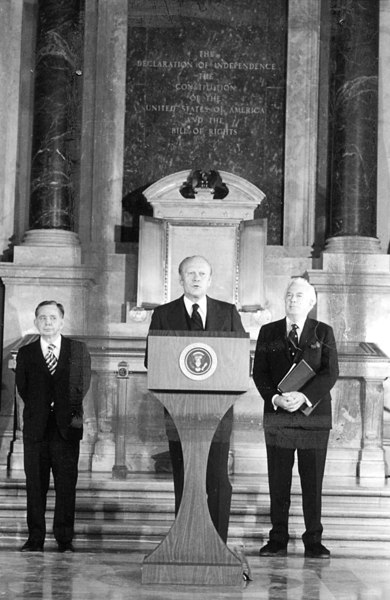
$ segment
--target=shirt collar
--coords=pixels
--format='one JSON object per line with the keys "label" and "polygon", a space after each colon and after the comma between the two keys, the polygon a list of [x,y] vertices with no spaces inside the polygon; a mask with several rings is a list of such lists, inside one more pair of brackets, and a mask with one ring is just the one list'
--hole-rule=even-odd
{"label": "shirt collar", "polygon": [[[49,343],[54,345],[55,346],[54,353],[58,359],[60,353],[61,347],[61,341],[62,337],[60,333],[57,338],[53,341]],[[45,356],[47,353],[49,344],[46,340],[41,337],[40,338],[40,343],[42,352]]]}
{"label": "shirt collar", "polygon": [[306,320],[305,318],[302,322],[302,320],[297,320],[293,321],[287,317],[286,318],[286,323],[287,335],[290,331],[293,323],[295,323],[298,327],[297,334],[299,339],[302,333]]}
{"label": "shirt collar", "polygon": [[204,325],[205,325],[207,314],[207,296],[204,296],[200,299],[195,302],[189,299],[184,295],[184,302],[187,312],[191,318],[192,312],[192,307],[195,303],[199,305],[198,311],[201,316]]}

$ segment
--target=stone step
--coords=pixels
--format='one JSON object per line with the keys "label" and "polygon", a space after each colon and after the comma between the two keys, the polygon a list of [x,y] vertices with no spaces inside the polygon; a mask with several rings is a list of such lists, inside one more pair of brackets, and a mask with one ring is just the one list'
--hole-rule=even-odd
{"label": "stone step", "polygon": [[[161,503],[157,506],[153,503],[141,505],[128,502],[120,505],[112,504],[108,505],[99,503],[92,503],[87,500],[78,499],[76,503],[76,517],[88,520],[96,520],[100,519],[122,521],[135,521],[139,520],[152,521],[173,521],[173,503],[165,504]],[[389,508],[385,507],[379,510],[368,510],[362,503],[360,506],[346,507],[335,505],[323,507],[323,520],[331,522],[347,522],[351,525],[358,526],[364,523],[374,524],[379,521],[383,527],[390,527],[390,515]],[[249,524],[255,522],[260,519],[268,521],[269,517],[269,510],[268,505],[255,507],[239,506],[233,500],[230,521],[233,522],[242,521]],[[8,500],[1,503],[0,512],[2,519],[20,518],[20,513],[26,513],[26,503],[22,497],[17,504]],[[290,518],[300,518],[302,514],[301,504],[292,503],[290,509]],[[52,517],[54,505],[49,500],[47,508],[47,516]]]}
{"label": "stone step", "polygon": [[[102,480],[95,479],[91,481],[88,477],[80,478],[77,487],[77,493],[79,497],[85,496],[96,498],[122,499],[120,498],[134,499],[138,498],[145,500],[145,492],[148,498],[165,498],[169,500],[173,500],[173,486],[169,475],[162,478],[154,479],[154,475],[150,474],[150,479],[144,474],[130,476],[125,480],[119,480],[111,479],[107,474],[101,474]],[[343,485],[324,485],[323,494],[324,502],[328,499],[333,502],[335,497],[340,502],[349,502],[351,498],[359,498],[374,504],[385,502],[390,503],[390,487],[371,488],[359,487],[353,480]],[[232,477],[234,499],[249,503],[268,498],[268,486],[266,478],[255,477],[261,481],[253,484],[253,479],[246,477]],[[0,478],[0,497],[25,497],[25,483],[24,478]],[[291,495],[302,497],[299,483],[295,482],[292,486]],[[54,490],[52,486],[48,493],[48,498],[54,497]]]}
{"label": "stone step", "polygon": [[[76,536],[85,535],[92,537],[97,536],[108,536],[113,535],[130,539],[138,539],[141,534],[149,538],[156,538],[161,539],[169,530],[174,521],[167,522],[129,521],[109,521],[76,519]],[[332,522],[326,528],[326,539],[373,540],[390,542],[390,528],[385,528],[379,523],[370,527],[358,526],[346,528],[343,522],[336,523]],[[249,527],[242,523],[231,522],[229,528],[229,537],[241,539],[263,538],[268,532],[270,526],[269,522],[253,524]],[[0,533],[9,535],[13,532],[27,532],[27,527],[24,521],[17,522],[1,520],[0,527]],[[302,531],[303,519],[291,519],[291,538],[300,538]],[[50,517],[47,522],[50,524]]]}
{"label": "stone step", "polygon": [[[78,484],[76,518],[76,535],[77,545],[80,550],[140,551],[148,553],[161,541],[173,523],[173,490],[170,476],[156,477],[151,474],[131,474],[125,481],[112,479],[109,475],[81,476]],[[371,489],[361,488],[351,483],[345,486],[327,484],[323,497],[323,520],[326,543],[337,548],[339,552],[352,552],[362,547],[367,554],[390,555],[390,493],[387,488]],[[229,534],[229,541],[234,545],[244,544],[247,554],[257,553],[258,549],[267,538],[270,527],[268,486],[265,479],[255,482],[250,478],[233,478],[233,495]],[[25,484],[22,476],[0,480],[0,548],[9,547],[16,548],[27,536]],[[294,481],[290,514],[291,549],[298,552],[302,550],[301,536],[303,529],[303,522],[299,484]],[[48,530],[50,530],[54,503],[54,493],[51,488],[48,497]],[[55,550],[55,544],[49,533],[48,542]]]}
{"label": "stone step", "polygon": [[[114,527],[107,523],[101,523],[97,526],[81,522],[76,523],[75,542],[79,550],[97,551],[102,550],[106,551],[143,552],[148,553],[154,549],[168,532],[169,527],[154,527],[141,526],[130,529],[126,526],[118,524]],[[380,527],[368,530],[347,531],[342,524],[337,527],[327,528],[324,533],[324,542],[332,551],[333,555],[355,552],[361,556],[378,556],[390,557],[390,535],[384,535]],[[229,529],[229,539],[227,544],[231,547],[238,546],[243,547],[248,555],[257,554],[260,547],[267,541],[269,526],[248,529],[232,525]],[[0,548],[18,548],[27,536],[27,526],[20,526],[17,531],[0,526]],[[301,538],[302,528],[295,530],[293,525],[290,531],[289,553],[294,552],[302,553],[303,549]],[[49,532],[47,536],[46,548],[56,546],[52,536]]]}
{"label": "stone step", "polygon": [[[107,517],[114,514],[119,516],[130,514],[140,515],[151,514],[171,515],[173,511],[173,492],[165,489],[166,482],[161,483],[160,488],[154,490],[146,489],[141,492],[134,490],[137,482],[127,482],[127,490],[122,490],[119,495],[116,489],[111,489],[109,495],[106,495],[107,490],[92,489],[88,487],[79,486],[77,493],[77,509],[79,513],[103,514]],[[390,519],[390,494],[385,490],[375,493],[371,490],[349,489],[336,492],[324,489],[323,500],[323,514],[341,518]],[[237,515],[267,515],[269,511],[269,499],[268,492],[255,490],[248,486],[243,493],[234,485],[232,503],[232,516]],[[11,488],[8,481],[5,486],[0,480],[0,510],[9,511],[25,510],[26,500],[24,483],[19,483],[17,488]],[[301,514],[301,496],[299,490],[292,490],[290,514]],[[48,511],[52,510],[54,503],[54,491],[50,490],[48,496]]]}
{"label": "stone step", "polygon": [[[147,499],[142,503],[129,501],[113,502],[107,503],[101,500],[97,501],[78,497],[76,504],[76,510],[77,518],[115,520],[173,520],[173,501],[155,503]],[[360,525],[362,521],[370,524],[380,521],[384,527],[390,527],[390,506],[367,506],[361,500],[347,506],[336,501],[332,503],[323,502],[323,520],[341,522],[347,520],[349,524]],[[252,523],[260,518],[268,520],[269,510],[268,502],[258,505],[243,505],[235,501],[233,496],[231,512],[231,522],[243,520],[247,523]],[[27,509],[25,498],[21,496],[16,500],[5,499],[1,501],[0,513],[2,518],[16,518]],[[293,501],[290,508],[290,518],[300,517],[302,513],[301,502]],[[47,512],[48,516],[52,515],[54,504],[54,499],[48,499]]]}
{"label": "stone step", "polygon": [[[162,538],[167,532],[173,523],[173,519],[129,519],[125,520],[96,518],[86,519],[82,516],[76,514],[76,532],[90,537],[98,536],[115,535],[119,537],[126,535],[131,539],[138,538],[142,535],[148,538]],[[390,547],[390,526],[384,527],[380,519],[376,521],[364,522],[358,519],[349,519],[346,525],[345,520],[324,517],[322,520],[327,538],[358,540],[379,540],[388,542]],[[229,536],[235,538],[261,538],[267,535],[270,528],[270,523],[268,517],[261,520],[234,519],[230,520]],[[0,533],[9,535],[27,531],[25,515],[6,517],[1,514]],[[293,538],[299,538],[304,530],[303,517],[294,515],[290,520],[290,533]],[[52,521],[50,513],[47,517],[48,530]],[[342,532],[341,537],[338,532]]]}

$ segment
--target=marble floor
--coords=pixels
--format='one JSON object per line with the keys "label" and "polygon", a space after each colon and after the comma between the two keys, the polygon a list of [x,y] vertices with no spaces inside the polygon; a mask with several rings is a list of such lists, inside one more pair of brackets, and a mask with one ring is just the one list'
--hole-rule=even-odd
{"label": "marble floor", "polygon": [[225,599],[230,600],[390,600],[390,559],[370,557],[336,557],[329,560],[305,560],[302,555],[293,554],[285,558],[260,558],[256,556],[247,557],[254,580],[245,585],[230,588],[222,587],[201,586],[141,585],[141,567],[143,555],[134,553],[114,552],[77,552],[73,554],[60,554],[48,546],[43,554],[33,553],[21,553],[15,548],[0,551],[0,598],[10,599],[69,600],[190,600],[200,598],[207,600]]}

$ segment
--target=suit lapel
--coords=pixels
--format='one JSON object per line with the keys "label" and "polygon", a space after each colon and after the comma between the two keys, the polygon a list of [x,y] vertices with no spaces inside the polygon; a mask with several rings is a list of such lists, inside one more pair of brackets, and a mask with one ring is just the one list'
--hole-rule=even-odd
{"label": "suit lapel", "polygon": [[188,330],[186,315],[186,310],[183,298],[183,296],[172,302],[172,307],[167,317],[168,322],[170,330],[183,331]]}
{"label": "suit lapel", "polygon": [[[315,329],[316,325],[316,321],[312,319],[307,318],[304,325],[299,341],[299,349],[295,356],[294,361],[291,357],[288,345],[286,329],[286,319],[283,320],[283,325],[286,353],[289,358],[291,364],[294,362],[298,363],[301,359],[305,349],[311,343]],[[279,333],[282,334],[282,332]]]}
{"label": "suit lapel", "polygon": [[284,352],[290,364],[292,364],[293,360],[291,356],[288,344],[287,337],[287,329],[286,318],[284,318],[279,321],[277,321],[275,325],[276,329],[276,334],[277,338],[282,339],[283,339],[284,345]]}
{"label": "suit lapel", "polygon": [[33,353],[37,362],[38,367],[43,370],[49,372],[45,358],[42,352],[42,350],[40,342],[40,338],[37,339],[32,345],[32,347]]}
{"label": "suit lapel", "polygon": [[[181,330],[185,331],[188,330],[188,326],[186,314],[186,310],[183,298],[182,296],[173,302],[168,317],[169,328],[173,330]],[[207,307],[206,330],[211,331],[219,331],[223,326],[224,316],[220,309],[218,302],[207,296]]]}
{"label": "suit lapel", "polygon": [[70,341],[68,338],[61,336],[61,348],[57,365],[55,373],[53,375],[53,379],[59,376],[69,361],[70,351]]}
{"label": "suit lapel", "polygon": [[[290,361],[297,363],[301,360],[304,350],[309,343],[311,337],[315,328],[315,323],[312,319],[306,318],[301,335],[299,339],[299,343],[298,345],[299,349],[296,354],[293,361],[290,357]],[[288,354],[290,355],[288,347],[287,337],[286,335],[286,339]]]}
{"label": "suit lapel", "polygon": [[207,310],[206,325],[205,329],[209,331],[219,331],[223,329],[224,314],[221,311],[218,302],[211,298],[207,297]]}
{"label": "suit lapel", "polygon": [[302,349],[302,350],[307,346],[308,346],[310,342],[313,337],[313,334],[315,330],[316,323],[313,319],[307,318],[304,325],[302,333],[300,339],[299,345]]}

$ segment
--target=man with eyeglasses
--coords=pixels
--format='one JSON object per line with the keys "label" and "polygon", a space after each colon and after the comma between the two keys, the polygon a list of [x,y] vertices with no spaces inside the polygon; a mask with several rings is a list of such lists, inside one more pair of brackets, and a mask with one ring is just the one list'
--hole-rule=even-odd
{"label": "man with eyeglasses", "polygon": [[64,324],[64,306],[53,300],[45,300],[36,307],[34,323],[40,335],[39,339],[19,349],[17,357],[16,376],[16,386],[24,404],[23,419],[24,466],[26,478],[28,539],[21,548],[21,552],[43,552],[46,530],[45,514],[47,494],[52,470],[55,489],[55,503],[53,529],[59,552],[74,552],[73,540],[74,530],[75,503],[80,441],[83,433],[83,399],[89,388],[91,374],[89,353],[85,344],[61,334]]}

